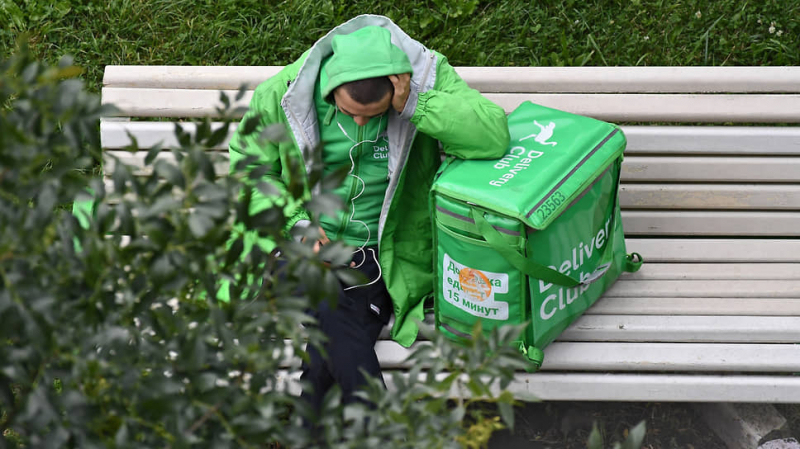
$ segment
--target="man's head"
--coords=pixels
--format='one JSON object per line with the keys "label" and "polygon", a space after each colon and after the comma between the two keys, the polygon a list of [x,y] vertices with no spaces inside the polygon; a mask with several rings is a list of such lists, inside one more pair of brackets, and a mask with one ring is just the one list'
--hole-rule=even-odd
{"label": "man's head", "polygon": [[331,40],[332,53],[324,64],[319,76],[322,96],[329,102],[336,104],[341,111],[353,117],[361,125],[365,124],[370,117],[382,114],[391,107],[394,88],[391,80],[387,77],[391,75],[412,73],[412,67],[409,59],[405,52],[391,42],[392,36],[390,30],[377,26],[366,26],[348,34],[334,35]]}
{"label": "man's head", "polygon": [[339,111],[353,118],[360,127],[366,125],[370,118],[378,116],[386,112],[392,106],[393,85],[387,77],[381,76],[349,82],[341,85],[333,91],[333,99]]}

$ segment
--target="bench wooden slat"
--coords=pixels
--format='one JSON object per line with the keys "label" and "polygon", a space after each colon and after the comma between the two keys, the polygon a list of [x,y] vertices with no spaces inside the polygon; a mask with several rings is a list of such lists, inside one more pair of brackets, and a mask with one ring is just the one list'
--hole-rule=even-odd
{"label": "bench wooden slat", "polygon": [[[620,204],[623,209],[691,209],[714,210],[734,209],[739,210],[800,210],[800,185],[712,185],[708,184],[696,185],[674,184],[630,184],[623,182],[620,189]],[[152,171],[152,166],[144,168],[144,160],[147,153],[143,151],[134,153],[123,150],[112,150],[104,152],[104,170],[108,173],[112,173],[116,166],[116,157],[126,164],[137,168],[136,175],[149,175]],[[221,176],[229,171],[229,165],[226,153],[219,152],[216,156],[214,167],[217,174]],[[171,152],[166,151],[159,154],[156,158],[174,162],[175,159]],[[760,172],[767,174],[772,172]]]}
{"label": "bench wooden slat", "polygon": [[[136,138],[139,149],[148,149],[160,142],[165,149],[175,149],[181,148],[174,134],[176,122],[123,122],[101,121],[101,145],[104,150],[124,149],[132,144],[128,132]],[[227,150],[230,137],[239,123],[232,123],[229,128],[229,136],[222,142],[214,147],[215,150]],[[196,127],[194,123],[179,123],[184,130],[194,135]],[[217,130],[223,122],[213,122],[211,130]]]}
{"label": "bench wooden slat", "polygon": [[620,187],[620,204],[623,209],[691,209],[714,210],[728,209],[741,210],[800,210],[800,185],[711,185],[699,184],[695,185],[631,184],[622,183]]}
{"label": "bench wooden slat", "polygon": [[[800,69],[796,67],[582,67],[578,70],[566,67],[456,67],[456,71],[471,86],[484,92],[571,92],[576,93],[613,92],[800,92]],[[170,66],[106,66],[103,83],[110,87],[142,87],[210,89],[237,89],[243,83],[253,87],[275,74],[284,67],[278,66],[222,66],[200,67]]]}
{"label": "bench wooden slat", "polygon": [[[507,388],[515,397],[525,401],[545,400],[558,401],[644,401],[667,402],[719,402],[722,397],[725,401],[740,402],[800,403],[800,376],[771,375],[669,374],[639,374],[617,373],[611,375],[603,373],[556,373],[552,372],[524,373],[515,374],[515,379]],[[277,374],[278,388],[285,389],[295,395],[300,395],[299,371],[280,370]],[[389,391],[398,391],[392,377],[396,375],[408,380],[408,372],[393,370],[384,370],[383,377]],[[469,391],[454,391],[449,392],[451,397],[470,397]],[[439,373],[436,378],[442,381],[450,373]],[[500,389],[495,386],[493,390],[497,395]]]}
{"label": "bench wooden slat", "polygon": [[[719,310],[712,314],[702,315],[672,314],[601,314],[593,313],[593,306],[586,314],[581,316],[556,339],[561,342],[595,342],[684,343],[800,343],[800,316],[744,315],[727,315],[724,310]],[[390,341],[388,326],[381,335],[379,340]],[[434,326],[433,314],[426,315],[426,324]]]}
{"label": "bench wooden slat", "polygon": [[[737,212],[725,217],[724,212],[675,212],[666,218],[657,211],[646,211],[641,216],[637,210],[623,210],[622,215],[625,232],[627,236],[681,236],[685,235],[708,236],[774,236],[785,235],[788,229],[796,235],[800,235],[800,211],[778,223],[779,227],[771,228],[776,217],[773,213],[757,212],[744,213]],[[719,220],[721,224],[716,227],[704,221],[703,215]],[[113,182],[109,179],[105,179],[105,185],[108,192],[113,191]],[[217,163],[218,169],[224,169],[225,163]],[[641,253],[649,256],[653,253]],[[638,214],[631,218],[630,214]]]}
{"label": "bench wooden slat", "polygon": [[670,263],[675,262],[685,263],[689,262],[702,263],[745,263],[759,262],[776,263],[780,262],[789,263],[800,263],[800,239],[703,239],[681,238],[626,238],[626,244],[628,252],[637,252],[646,256],[648,262]]}
{"label": "bench wooden slat", "polygon": [[740,279],[757,280],[800,280],[800,269],[796,264],[778,263],[728,263],[724,264],[680,263],[652,263],[647,261],[637,273],[626,273],[622,279],[637,280],[734,280]]}
{"label": "bench wooden slat", "polygon": [[710,371],[757,372],[761,373],[776,372],[800,372],[800,345],[792,344],[724,344],[658,343],[561,343],[557,342],[545,349],[545,359],[542,369],[546,371],[557,370],[625,371],[633,369],[639,371]]}
{"label": "bench wooden slat", "polygon": [[743,402],[796,403],[800,402],[800,376],[724,375],[617,374],[611,375],[600,373],[543,373],[518,373],[507,389],[517,397],[542,400],[581,401],[720,402],[718,401]]}
{"label": "bench wooden slat", "polygon": [[[706,95],[684,94],[661,95],[655,94],[531,94],[492,93],[484,95],[511,113],[522,101],[531,101],[535,103],[612,122],[626,121],[685,122],[758,122],[762,123],[797,122],[800,117],[800,95],[794,94],[770,95]],[[150,117],[188,117],[219,116],[215,108],[220,105],[218,91],[193,89],[107,88],[103,89],[102,100],[104,104],[113,104],[120,108],[120,116]],[[252,94],[251,90],[238,102],[233,101],[237,91],[225,91],[235,106],[247,107]]]}
{"label": "bench wooden slat", "polygon": [[800,155],[800,127],[775,127],[709,126],[705,127],[691,126],[622,126],[628,141],[626,153],[637,154],[674,154],[735,155],[739,156],[754,155]]}
{"label": "bench wooden slat", "polygon": [[[800,157],[738,157],[734,158],[663,156],[627,156],[624,162],[621,176],[622,182],[645,182],[650,183],[679,182],[683,183],[690,182],[715,183],[735,182],[740,184],[764,182],[777,183],[795,183],[800,177]],[[146,149],[163,140],[167,143],[167,148],[179,148],[173,135],[174,124],[145,123],[135,135],[139,148]],[[104,146],[113,155],[115,148],[124,148],[133,143],[125,133],[126,126],[117,126],[117,133],[104,135]],[[105,145],[112,138],[119,145]],[[149,131],[162,127],[163,133]],[[147,151],[141,151],[142,160]],[[224,152],[227,146],[219,148]],[[236,126],[232,124],[231,131]]]}
{"label": "bench wooden slat", "polygon": [[[691,372],[718,372],[722,371],[772,373],[800,372],[800,344],[730,344],[674,343],[564,342],[554,342],[545,349],[542,371],[650,371]],[[375,346],[382,368],[406,368],[404,361],[411,351],[391,341],[379,341]]]}
{"label": "bench wooden slat", "polygon": [[663,342],[746,343],[800,343],[800,317],[748,316],[675,316],[653,315],[647,316],[625,315],[618,316],[608,315],[584,315],[559,336],[558,341]]}
{"label": "bench wooden slat", "polygon": [[[794,298],[620,298],[605,296],[587,310],[559,339],[566,341],[643,341],[681,342],[692,341],[719,342],[787,342],[800,343],[800,299]],[[380,340],[390,340],[388,326],[380,335]],[[430,326],[434,325],[433,313],[426,315],[425,321]]]}
{"label": "bench wooden slat", "polygon": [[[131,166],[135,168],[135,174],[144,176],[152,173],[152,164],[146,167],[144,163],[147,152],[141,151],[132,153],[124,150],[112,150],[104,152],[104,161],[103,168],[107,176],[114,171],[118,159],[124,164]],[[228,173],[230,164],[227,153],[220,152],[212,155],[211,154],[215,172],[219,176]],[[155,160],[163,160],[175,163],[176,159],[172,153],[168,151],[158,153]]]}
{"label": "bench wooden slat", "polygon": [[526,101],[561,110],[612,122],[669,122],[680,123],[693,122],[716,123],[795,123],[800,121],[800,95],[791,94],[775,95],[729,95],[715,94],[711,95],[677,94],[664,95],[652,94],[486,94],[485,96],[502,107],[508,114]]}
{"label": "bench wooden slat", "polygon": [[[593,305],[567,330],[568,337],[558,337],[567,341],[664,341],[681,342],[690,341],[722,342],[800,342],[800,298],[654,298],[620,298],[604,296]],[[389,330],[393,322],[393,318],[380,335],[380,340],[391,340]],[[434,327],[435,321],[433,313],[425,315],[426,324]],[[576,326],[586,327],[579,330]]]}
{"label": "bench wooden slat", "polygon": [[641,296],[637,297],[614,297],[604,296],[588,310],[586,314],[601,315],[688,315],[765,316],[800,316],[800,301],[796,298],[730,298],[722,297],[714,298],[672,297],[650,298]]}
{"label": "bench wooden slat", "polygon": [[282,70],[284,66],[133,66],[124,66],[112,65],[105,68],[103,80],[104,87],[154,88],[171,89],[238,90],[244,83],[251,91],[259,84]]}
{"label": "bench wooden slat", "polygon": [[[730,157],[642,156],[629,156],[624,159],[621,176],[622,182],[673,183],[677,182],[684,183],[690,182],[715,183],[735,182],[742,184],[763,182],[776,183],[795,183],[800,177],[800,157]],[[146,149],[163,140],[167,143],[167,148],[179,148],[173,135],[174,124],[141,122],[144,126],[136,126],[140,129],[135,135],[139,148]],[[116,123],[117,132],[104,135],[106,139],[115,141],[118,145],[106,145],[104,140],[104,146],[110,154],[121,154],[113,150],[118,148],[123,149],[132,143],[125,133],[127,126]],[[142,151],[136,156],[143,160],[147,152]],[[163,132],[153,132],[160,127]],[[228,146],[219,148],[224,152]],[[237,125],[231,124],[231,131]],[[126,149],[123,153],[130,154]]]}
{"label": "bench wooden slat", "polygon": [[800,178],[800,157],[748,157],[744,156],[728,157],[678,156],[661,157],[649,156],[631,156],[624,159],[622,177],[626,182],[701,182],[708,183],[731,182],[741,183],[758,182],[797,182]]}
{"label": "bench wooden slat", "polygon": [[[732,126],[716,127],[656,126],[622,126],[628,141],[626,155],[650,154],[667,155],[769,155],[800,156],[800,128],[786,127],[738,127]],[[167,148],[178,148],[179,146],[174,136],[174,122],[117,122],[105,120],[100,123],[103,149],[120,149],[130,145],[129,132],[137,137],[140,148],[148,148],[161,141]],[[189,123],[181,124],[187,132],[193,132],[195,124]],[[227,140],[213,149],[226,150],[228,145]],[[232,123],[231,132],[238,125]],[[217,122],[212,126],[219,126],[221,122]]]}
{"label": "bench wooden slat", "polygon": [[746,298],[750,297],[763,298],[800,298],[800,279],[788,280],[664,280],[634,280],[623,277],[608,290],[606,294],[612,297],[650,297],[657,298],[666,297],[670,298],[683,297],[699,298],[706,297]]}
{"label": "bench wooden slat", "polygon": [[800,237],[800,212],[749,212],[727,211],[648,211],[628,210],[623,212],[623,222],[626,235],[635,236],[647,235],[674,236],[763,236]]}

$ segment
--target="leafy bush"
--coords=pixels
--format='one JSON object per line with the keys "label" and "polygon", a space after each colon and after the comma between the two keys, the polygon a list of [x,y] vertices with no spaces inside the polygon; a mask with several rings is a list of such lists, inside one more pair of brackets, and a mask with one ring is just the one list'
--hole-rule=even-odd
{"label": "leafy bush", "polygon": [[[320,424],[325,429],[323,441],[312,441],[300,422],[309,412],[298,400],[295,374],[305,341],[317,345],[321,340],[304,311],[331,291],[339,280],[351,281],[354,275],[346,268],[327,266],[322,260],[343,260],[350,252],[344,245],[326,245],[324,253],[314,254],[311,244],[287,240],[281,232],[286,219],[278,206],[250,216],[247,184],[268,192],[271,186],[258,184],[258,174],[215,177],[215,155],[205,150],[224,139],[228,126],[214,128],[208,120],[197,123],[194,133],[176,130],[182,148],[170,151],[149,150],[143,168],[114,163],[107,181],[91,175],[92,161],[99,158],[98,119],[113,112],[85,91],[69,58],[52,68],[38,62],[24,50],[0,65],[0,427],[5,433],[0,442],[29,447],[128,447],[270,447],[270,442],[290,447],[337,445],[343,447],[482,447],[499,424],[496,417],[479,413],[469,404],[480,399],[497,402],[504,423],[513,426],[512,397],[502,391],[523,363],[509,343],[521,329],[508,328],[461,348],[429,332],[430,341],[417,346],[406,363],[408,371],[392,373],[388,382],[398,394],[388,393],[373,383],[362,393],[374,406],[374,411],[362,404],[342,406],[335,391],[329,395]],[[274,239],[288,263],[277,269],[276,255],[256,248],[243,259],[244,240],[233,224]],[[92,207],[83,227],[68,207],[75,198]],[[215,292],[222,281],[233,281],[233,302],[218,302]],[[305,204],[313,212],[336,206],[329,198]],[[328,183],[336,179],[321,179],[321,167],[313,167],[309,181]],[[303,187],[293,182],[289,193],[298,200]],[[279,138],[274,128],[265,128],[263,138]],[[310,288],[305,296],[295,294],[301,282]],[[299,163],[291,169],[298,175],[305,168]],[[447,399],[455,393],[468,399]]]}

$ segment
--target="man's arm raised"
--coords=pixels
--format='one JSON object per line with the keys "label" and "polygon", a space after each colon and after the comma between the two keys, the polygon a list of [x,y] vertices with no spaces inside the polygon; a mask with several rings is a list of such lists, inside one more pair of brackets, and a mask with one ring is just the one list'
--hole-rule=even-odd
{"label": "man's arm raised", "polygon": [[441,141],[446,153],[464,159],[496,159],[504,155],[509,143],[509,134],[506,115],[503,109],[483,96],[476,90],[469,87],[442,55],[437,67],[435,88],[417,95],[415,109],[410,121],[422,132]]}

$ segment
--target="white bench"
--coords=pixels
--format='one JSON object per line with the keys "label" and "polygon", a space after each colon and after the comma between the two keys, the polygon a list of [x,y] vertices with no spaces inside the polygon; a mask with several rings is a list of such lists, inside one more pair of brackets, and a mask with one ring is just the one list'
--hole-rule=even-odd
{"label": "white bench", "polygon": [[[541,373],[519,373],[509,389],[521,396],[528,394],[547,400],[684,401],[800,403],[800,363],[800,126],[800,67],[752,67],[520,68],[462,67],[456,69],[466,81],[509,112],[525,100],[613,122],[633,123],[622,127],[628,139],[620,196],[628,250],[641,253],[647,261],[639,273],[624,276],[605,296],[546,350]],[[107,118],[101,125],[103,147],[127,162],[141,167],[145,152],[133,155],[118,151],[130,143],[126,131],[136,136],[142,149],[161,141],[175,147],[172,122],[132,121],[128,118],[186,118],[215,115],[221,89],[233,96],[243,82],[251,89],[281,67],[172,67],[108,66],[105,72],[102,100],[120,107],[124,118]],[[390,341],[379,341],[378,351],[384,370],[402,369],[407,350]],[[236,105],[247,106],[252,90]],[[227,164],[221,163],[217,170],[227,172]],[[216,148],[224,153],[227,142]]]}

